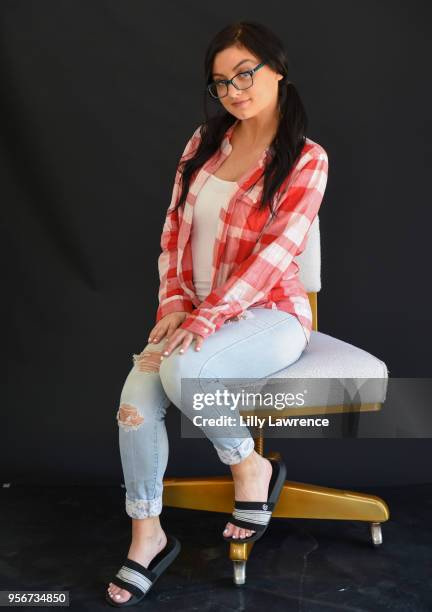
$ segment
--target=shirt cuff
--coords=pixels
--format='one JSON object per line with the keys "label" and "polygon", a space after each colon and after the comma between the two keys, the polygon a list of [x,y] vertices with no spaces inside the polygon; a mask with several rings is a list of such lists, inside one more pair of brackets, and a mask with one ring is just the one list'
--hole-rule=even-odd
{"label": "shirt cuff", "polygon": [[168,299],[159,304],[156,315],[156,322],[159,322],[159,320],[168,314],[175,312],[185,312],[190,313],[194,308],[192,301],[184,297],[179,295]]}
{"label": "shirt cuff", "polygon": [[201,335],[205,338],[213,334],[217,330],[212,328],[213,326],[198,318],[193,314],[189,314],[184,321],[179,327],[187,331]]}

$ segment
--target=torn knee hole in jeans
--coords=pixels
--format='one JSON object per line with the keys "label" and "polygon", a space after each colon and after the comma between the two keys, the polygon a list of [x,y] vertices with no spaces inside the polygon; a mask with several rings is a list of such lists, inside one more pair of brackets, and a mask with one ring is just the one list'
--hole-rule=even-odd
{"label": "torn knee hole in jeans", "polygon": [[161,363],[160,359],[162,355],[162,351],[151,351],[145,350],[138,354],[133,354],[133,362],[137,367],[139,371],[148,372],[158,372]]}
{"label": "torn knee hole in jeans", "polygon": [[120,406],[116,416],[118,423],[119,427],[121,427],[125,430],[136,430],[143,424],[144,418],[138,408],[130,404],[122,403]]}

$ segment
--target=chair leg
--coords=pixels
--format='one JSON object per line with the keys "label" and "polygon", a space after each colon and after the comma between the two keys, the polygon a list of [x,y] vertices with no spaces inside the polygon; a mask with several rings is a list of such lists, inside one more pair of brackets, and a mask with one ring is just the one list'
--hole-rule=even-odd
{"label": "chair leg", "polygon": [[383,540],[382,537],[381,523],[377,522],[372,522],[370,525],[371,534],[373,546],[377,546],[381,545]]}
{"label": "chair leg", "polygon": [[242,560],[238,561],[239,560],[233,560],[233,580],[235,585],[241,585],[245,584],[246,578],[246,561]]}
{"label": "chair leg", "polygon": [[[380,524],[388,520],[390,514],[386,502],[378,496],[347,490],[342,490],[316,485],[286,480],[278,502],[273,513],[273,518],[303,518],[365,521],[374,525],[373,529],[376,536],[375,540],[379,539]],[[233,504],[234,488],[232,478],[227,476],[216,476],[197,478],[169,478],[164,480],[163,505],[173,507],[224,513],[228,514],[232,512]]]}
{"label": "chair leg", "polygon": [[241,543],[237,543],[231,542],[229,549],[229,556],[233,563],[233,580],[235,585],[243,585],[246,581],[246,566],[247,560],[255,542]]}

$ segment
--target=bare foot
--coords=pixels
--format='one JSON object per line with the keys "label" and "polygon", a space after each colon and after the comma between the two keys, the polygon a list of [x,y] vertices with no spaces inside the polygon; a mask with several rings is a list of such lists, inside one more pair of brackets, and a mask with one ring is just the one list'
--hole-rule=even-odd
{"label": "bare foot", "polygon": [[[151,561],[167,544],[167,538],[165,533],[161,527],[153,536],[142,536],[138,538],[133,538],[127,557],[141,564],[147,568]],[[131,596],[130,592],[117,586],[110,582],[107,590],[110,596],[115,602],[122,603],[128,601]]]}
{"label": "bare foot", "polygon": [[[256,460],[246,474],[234,476],[233,474],[235,493],[235,499],[239,501],[262,501],[264,502],[268,500],[268,491],[273,469],[270,461],[258,454]],[[231,537],[241,539],[249,536],[255,533],[255,530],[244,529],[236,526],[228,522],[223,533],[224,537]]]}

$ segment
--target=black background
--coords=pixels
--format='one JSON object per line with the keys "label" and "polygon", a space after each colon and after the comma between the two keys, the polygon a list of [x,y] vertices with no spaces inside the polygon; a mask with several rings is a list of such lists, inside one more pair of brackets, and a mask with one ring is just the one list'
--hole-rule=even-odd
{"label": "black background", "polygon": [[[329,180],[320,213],[322,248],[322,288],[318,300],[318,330],[371,352],[386,363],[392,377],[430,377],[430,135],[430,4],[426,2],[250,2],[173,2],[47,0],[1,2],[1,140],[3,224],[3,334],[7,363],[7,387],[3,395],[2,482],[20,483],[105,485],[122,482],[115,415],[121,388],[132,363],[132,354],[142,350],[155,320],[158,284],[157,262],[162,225],[170,199],[176,164],[187,140],[202,120],[203,56],[210,38],[223,26],[238,19],[260,20],[282,37],[288,52],[291,79],[297,85],[309,117],[308,137],[324,146],[329,156]],[[359,486],[430,482],[430,440],[284,440],[270,440],[265,450],[281,450],[289,467],[289,479],[333,486]],[[170,457],[166,476],[226,473],[209,441],[180,438],[180,413],[171,405],[167,421],[170,443]]]}

